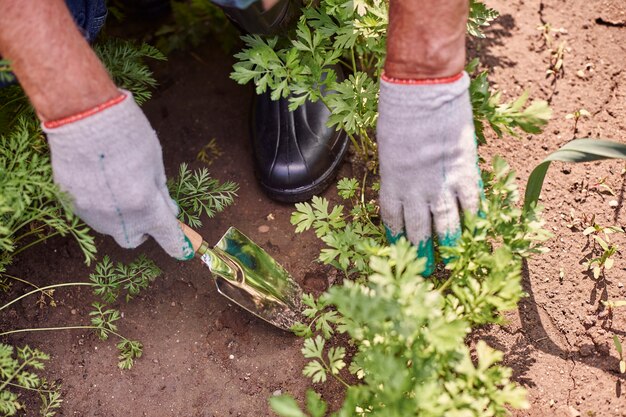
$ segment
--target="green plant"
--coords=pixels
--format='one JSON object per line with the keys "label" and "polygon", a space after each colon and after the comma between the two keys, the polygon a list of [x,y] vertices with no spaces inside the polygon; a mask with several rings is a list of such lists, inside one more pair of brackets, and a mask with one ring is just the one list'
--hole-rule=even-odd
{"label": "green plant", "polygon": [[178,204],[180,210],[179,219],[192,227],[200,227],[202,223],[199,217],[204,214],[211,219],[217,213],[222,212],[225,208],[233,203],[234,199],[237,195],[238,185],[231,181],[220,182],[220,181],[211,177],[207,169],[203,168],[192,172],[188,168],[187,164],[184,163],[180,165],[178,177],[168,181],[168,188],[171,196]]}
{"label": "green plant", "polygon": [[626,372],[626,361],[625,361],[623,356],[622,345],[619,339],[615,334],[613,337],[614,344],[619,355],[619,369],[622,374]]}
{"label": "green plant", "polygon": [[564,71],[563,64],[566,50],[567,50],[565,41],[560,42],[555,48],[555,39],[551,34],[555,34],[558,36],[566,31],[562,28],[556,29],[549,23],[545,23],[537,27],[540,32],[545,45],[545,46],[550,54],[548,68],[546,71],[546,76],[553,78],[553,84],[555,84],[558,79],[562,77]]}
{"label": "green plant", "polygon": [[[116,301],[122,291],[126,293],[125,297],[127,301],[144,289],[157,277],[162,273],[151,260],[141,256],[128,265],[120,263],[113,265],[107,255],[96,266],[94,273],[90,274],[90,282],[67,282],[38,287],[9,301],[0,307],[0,312],[18,301],[33,294],[42,293],[51,295],[50,291],[60,288],[75,286],[91,286],[95,295],[100,296],[104,303],[96,302],[92,304],[93,309],[89,314],[91,318],[91,325],[72,325],[56,327],[16,329],[2,332],[0,336],[4,336],[17,333],[29,332],[82,329],[87,330],[94,330],[100,339],[107,340],[110,335],[116,336],[120,341],[117,346],[120,360],[118,366],[122,369],[130,369],[134,363],[134,359],[140,357],[142,352],[142,347],[141,343],[129,339],[118,333],[115,322],[122,318],[118,310],[106,306]],[[22,282],[26,280],[6,274],[1,274],[2,279],[18,280]]]}
{"label": "green plant", "polygon": [[[363,0],[351,2],[344,0],[324,0],[308,4],[289,39],[248,35],[242,37],[246,47],[235,56],[238,60],[230,77],[242,84],[253,81],[259,94],[269,89],[273,100],[289,97],[290,109],[295,109],[307,100],[316,101],[321,100],[331,111],[330,125],[346,131],[358,153],[366,159],[372,159],[376,149],[373,133],[377,118],[378,81],[384,61],[387,23],[387,2],[383,0]],[[536,101],[524,110],[528,96],[524,95],[511,103],[500,103],[501,94],[490,92],[486,72],[480,72],[472,82],[470,89],[479,141],[484,141],[482,125],[485,120],[500,134],[504,131],[511,134],[516,128],[533,133],[539,131],[551,115],[545,101]],[[471,10],[468,31],[476,35],[480,34],[479,30],[498,14],[478,1],[470,1]],[[474,73],[479,65],[475,59],[468,67],[468,72]],[[341,78],[338,66],[342,66],[349,73],[345,79]]]}
{"label": "green plant", "polygon": [[609,241],[609,235],[616,233],[624,233],[624,231],[621,227],[617,226],[602,226],[595,222],[595,214],[590,221],[591,225],[587,227],[583,230],[583,235],[587,236],[592,235],[597,235],[604,234],[606,241]]}
{"label": "green plant", "polygon": [[[415,258],[415,248],[404,240],[392,246],[385,245],[379,226],[374,226],[371,217],[343,215],[344,207],[329,209],[327,201],[318,198],[310,205],[299,205],[291,220],[301,232],[312,227],[327,246],[320,255],[320,262],[341,266],[339,259],[346,258],[352,266],[348,271],[355,280],[345,280],[342,286],[334,286],[316,300],[310,294],[304,297],[306,323],[299,323],[292,330],[306,338],[302,352],[310,360],[303,372],[315,382],[323,382],[331,376],[346,387],[346,398],[336,416],[402,416],[407,414],[428,416],[453,415],[505,415],[508,407],[527,408],[523,390],[510,381],[511,370],[497,365],[503,355],[479,341],[475,347],[476,361],[472,361],[472,351],[463,342],[472,325],[502,322],[499,312],[513,308],[523,293],[520,282],[522,259],[542,250],[540,243],[549,237],[535,207],[524,212],[517,207],[519,195],[515,182],[515,174],[501,158],[493,161],[493,173],[485,174],[486,194],[481,206],[481,216],[466,215],[460,243],[456,248],[440,247],[441,252],[453,258],[446,268],[447,272],[427,281],[421,275],[425,260]],[[306,416],[293,399],[278,397],[270,400],[273,410],[282,416]],[[373,224],[369,232],[348,247],[334,247],[332,243],[369,221]],[[325,415],[326,404],[312,392],[307,394],[307,410],[310,415]],[[355,179],[344,179],[340,193],[344,198],[353,199],[360,186]],[[349,356],[343,348],[332,344],[336,333],[346,334],[356,352]],[[323,254],[329,248],[336,255],[333,259]],[[358,261],[360,255],[370,258],[365,265]],[[324,238],[328,236],[335,236],[328,243]]]}
{"label": "green plant", "polygon": [[36,349],[32,349],[28,346],[15,349],[12,345],[0,344],[0,412],[4,416],[13,416],[25,409],[24,403],[20,400],[19,391],[34,391],[39,395],[41,403],[40,414],[44,417],[53,417],[61,406],[62,400],[57,386],[48,382],[37,373],[44,369],[44,362],[50,359],[48,355]]}
{"label": "green plant", "polygon": [[589,139],[585,138],[572,140],[554,152],[549,155],[538,165],[532,171],[527,181],[524,202],[525,210],[537,204],[547,171],[552,161],[573,162],[586,162],[609,159],[621,159],[626,160],[626,145],[616,142],[600,139]]}
{"label": "green plant", "polygon": [[[614,233],[624,233],[624,230],[618,226],[601,226],[595,222],[595,216],[593,216],[590,222],[592,224],[583,230],[583,235],[588,236],[592,236],[594,244],[594,253],[596,250],[595,244],[597,243],[600,248],[600,256],[591,258],[584,262],[584,265],[589,269],[593,269],[593,274],[595,279],[598,279],[603,272],[612,268],[615,260],[611,257],[618,251],[618,246],[611,243],[610,239],[610,235]],[[599,235],[604,234],[604,238]]]}
{"label": "green plant", "polygon": [[[306,338],[303,354],[311,360],[303,372],[319,383],[331,376],[346,386],[346,398],[337,415],[502,415],[506,413],[505,403],[517,408],[526,406],[522,391],[509,381],[510,370],[495,365],[502,356],[481,342],[478,346],[478,366],[474,365],[463,339],[473,324],[500,322],[499,311],[515,307],[523,293],[520,285],[521,259],[541,250],[540,242],[548,238],[535,206],[523,211],[515,206],[519,198],[513,175],[503,160],[494,160],[494,174],[483,176],[488,188],[481,209],[483,217],[467,216],[459,247],[439,249],[454,260],[430,282],[420,276],[424,261],[415,259],[414,249],[405,242],[387,246],[376,203],[379,186],[372,174],[376,175],[376,145],[374,135],[377,117],[378,81],[384,60],[387,24],[387,2],[383,0],[324,0],[304,7],[303,14],[289,38],[246,36],[231,77],[240,83],[254,82],[258,94],[270,90],[273,99],[287,97],[293,110],[307,100],[323,102],[331,111],[330,125],[346,131],[358,155],[366,162],[363,179],[345,178],[338,182],[338,193],[345,203],[331,207],[327,199],[317,197],[310,203],[297,204],[291,219],[298,234],[312,228],[324,244],[318,260],[344,272],[344,285],[333,287],[316,300],[308,294],[304,298],[306,322],[295,325],[293,331]],[[474,76],[470,88],[478,142],[485,142],[485,126],[489,125],[497,135],[540,132],[551,114],[546,102],[540,100],[527,106],[528,93],[509,103],[502,103],[501,94],[490,90],[486,71],[478,71],[479,63],[473,59],[465,69]],[[311,390],[306,397],[308,415],[288,396],[271,398],[272,408],[281,416],[325,416],[327,405]],[[472,0],[468,31],[476,36],[498,13],[479,2]],[[336,332],[346,334],[355,353],[352,357],[333,343]],[[348,74],[341,78],[339,66]]]}
{"label": "green plant", "polygon": [[361,217],[357,215],[344,215],[344,205],[338,205],[329,210],[329,201],[323,198],[314,196],[311,203],[296,203],[296,211],[292,214],[291,221],[296,227],[296,233],[301,233],[313,227],[318,238],[322,240],[326,246],[319,255],[319,259],[322,263],[331,265],[344,272],[347,278],[356,273],[361,273],[368,270],[368,260],[371,253],[369,249],[380,245],[384,242],[385,237],[383,228],[374,224],[369,216]]}
{"label": "green plant", "polygon": [[108,38],[94,45],[94,50],[107,69],[113,80],[117,85],[133,93],[135,101],[139,104],[145,103],[152,95],[151,90],[157,84],[151,71],[144,61],[147,58],[162,61],[167,59],[157,48],[145,43],[137,43],[133,41],[112,38]]}
{"label": "green plant", "polygon": [[482,32],[482,28],[489,26],[490,22],[497,18],[499,14],[496,10],[488,7],[482,2],[474,0],[470,0],[470,14],[467,25],[467,32],[471,35],[480,38],[484,38],[485,36]]}
{"label": "green plant", "polygon": [[609,195],[616,196],[615,192],[611,186],[607,184],[607,178],[605,177],[599,177],[598,176],[597,181],[594,185],[594,187],[600,194],[604,193]]}
{"label": "green plant", "polygon": [[589,270],[593,270],[593,275],[595,279],[599,279],[601,274],[602,274],[613,267],[614,263],[613,255],[617,252],[618,246],[607,241],[596,235],[597,236],[593,236],[594,241],[598,243],[601,249],[600,252],[600,256],[590,258],[583,263]]}
{"label": "green plant", "polygon": [[72,215],[68,198],[58,190],[52,179],[52,171],[45,141],[39,130],[33,130],[32,124],[22,118],[10,135],[1,138],[0,157],[0,273],[10,264],[15,255],[56,235],[72,235],[79,245],[87,263],[93,260],[96,249],[88,228],[79,222],[78,218]]}
{"label": "green plant", "polygon": [[10,63],[9,61],[4,59],[0,59],[0,84],[4,83],[8,83],[14,81],[14,76],[11,72]]}
{"label": "green plant", "polygon": [[[470,95],[472,103],[474,118],[474,124],[478,143],[485,143],[485,127],[487,123],[500,138],[505,133],[517,137],[516,129],[520,129],[525,132],[534,134],[539,133],[551,117],[552,112],[545,101],[539,100],[533,102],[525,108],[529,95],[526,91],[517,99],[509,103],[501,103],[501,93],[490,91],[488,80],[488,72],[484,70],[476,74],[470,85]],[[469,74],[474,74],[478,67],[479,61],[475,58],[467,65],[466,70]]]}
{"label": "green plant", "polygon": [[579,130],[577,129],[578,123],[581,118],[590,118],[591,114],[585,109],[581,108],[576,110],[573,113],[569,113],[565,115],[565,119],[568,120],[574,119],[574,133],[575,133]]}

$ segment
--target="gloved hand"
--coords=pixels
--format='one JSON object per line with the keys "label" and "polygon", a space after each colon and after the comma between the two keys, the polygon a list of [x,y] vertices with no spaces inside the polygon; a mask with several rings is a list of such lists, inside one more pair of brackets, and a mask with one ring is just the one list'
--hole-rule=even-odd
{"label": "gloved hand", "polygon": [[121,247],[134,248],[146,240],[148,235],[152,236],[168,254],[178,259],[190,259],[194,254],[191,244],[179,227],[177,219],[178,208],[171,198],[167,189],[161,147],[155,132],[129,92],[123,91],[119,97],[81,114],[56,121],[43,123],[43,129],[48,137],[55,183],[73,198],[75,213],[96,231],[112,236]]}
{"label": "gloved hand", "polygon": [[433,222],[441,246],[454,246],[461,235],[460,210],[476,213],[482,190],[477,162],[477,150],[469,92],[469,76],[464,72],[455,78],[415,81],[395,80],[383,77],[380,83],[379,116],[377,130],[381,182],[380,199],[382,219],[386,227],[389,240],[393,242],[405,232],[411,242],[417,245],[419,256],[427,259],[425,275],[430,275],[434,270],[434,253],[431,226]]}

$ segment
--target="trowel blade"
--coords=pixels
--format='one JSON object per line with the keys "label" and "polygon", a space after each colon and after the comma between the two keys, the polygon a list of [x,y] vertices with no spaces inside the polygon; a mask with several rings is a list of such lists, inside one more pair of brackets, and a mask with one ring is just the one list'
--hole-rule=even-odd
{"label": "trowel blade", "polygon": [[216,277],[216,284],[218,292],[236,304],[273,325],[282,329],[287,330],[300,319],[302,290],[285,269],[260,247],[236,228],[230,227],[213,249],[202,256],[202,260],[211,270]]}

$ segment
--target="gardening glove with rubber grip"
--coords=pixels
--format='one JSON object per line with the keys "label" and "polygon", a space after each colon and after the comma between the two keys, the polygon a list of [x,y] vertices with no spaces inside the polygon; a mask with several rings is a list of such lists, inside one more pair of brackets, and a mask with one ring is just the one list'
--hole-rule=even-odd
{"label": "gardening glove with rubber grip", "polygon": [[54,180],[61,190],[67,192],[73,199],[75,213],[92,228],[98,232],[112,236],[121,247],[134,248],[146,240],[148,235],[152,236],[168,254],[178,259],[190,259],[194,254],[191,244],[180,229],[177,219],[178,207],[170,197],[167,187],[161,148],[156,134],[149,122],[134,100],[130,92],[122,91],[123,95],[89,111],[58,121],[43,123],[43,129],[47,135],[51,154]]}
{"label": "gardening glove with rubber grip", "polygon": [[380,202],[382,219],[386,227],[389,240],[393,242],[405,233],[418,249],[418,256],[426,258],[425,276],[434,272],[434,253],[432,235],[432,223],[442,246],[454,246],[461,234],[460,210],[476,213],[482,191],[477,161],[477,150],[469,92],[469,76],[464,72],[458,76],[445,79],[415,81],[395,80],[383,77],[380,84],[379,114],[377,134],[380,168]]}

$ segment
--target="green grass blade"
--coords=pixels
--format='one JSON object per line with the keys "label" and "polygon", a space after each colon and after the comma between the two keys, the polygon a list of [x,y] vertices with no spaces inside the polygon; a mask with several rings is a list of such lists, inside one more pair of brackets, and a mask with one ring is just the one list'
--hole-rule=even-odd
{"label": "green grass blade", "polygon": [[524,208],[527,209],[538,201],[547,171],[552,161],[573,162],[585,162],[608,159],[626,159],[626,145],[613,141],[598,139],[576,139],[566,144],[556,151],[551,154],[533,170],[529,177],[526,188],[525,197]]}

